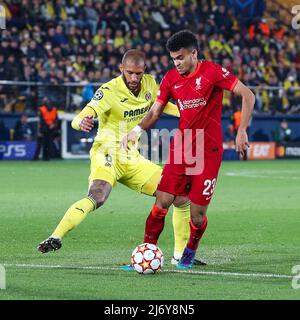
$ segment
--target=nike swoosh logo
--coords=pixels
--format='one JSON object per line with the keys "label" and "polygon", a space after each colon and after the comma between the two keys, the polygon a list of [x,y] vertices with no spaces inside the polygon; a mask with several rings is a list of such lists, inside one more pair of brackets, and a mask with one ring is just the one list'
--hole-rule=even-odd
{"label": "nike swoosh logo", "polygon": [[206,200],[209,200],[212,196],[208,197],[206,197]]}
{"label": "nike swoosh logo", "polygon": [[122,100],[119,101],[122,102],[122,103],[128,100],[128,98],[125,98]]}
{"label": "nike swoosh logo", "polygon": [[182,87],[184,85],[177,85],[179,86],[175,85],[174,88],[176,89]]}
{"label": "nike swoosh logo", "polygon": [[75,207],[77,208],[76,209],[83,212],[84,214],[84,210],[80,208]]}

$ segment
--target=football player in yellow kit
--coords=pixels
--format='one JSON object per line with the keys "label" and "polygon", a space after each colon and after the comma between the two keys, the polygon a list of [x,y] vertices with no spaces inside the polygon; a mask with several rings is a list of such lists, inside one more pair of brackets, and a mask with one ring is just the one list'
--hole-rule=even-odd
{"label": "football player in yellow kit", "polygon": [[[88,214],[104,204],[117,181],[134,190],[155,197],[155,192],[161,176],[162,168],[158,165],[146,159],[134,148],[126,151],[119,146],[123,137],[135,127],[142,119],[156,99],[158,88],[157,84],[152,76],[144,73],[146,67],[144,54],[140,50],[131,49],[124,54],[120,67],[121,75],[104,84],[98,89],[89,103],[72,121],[72,128],[86,132],[91,131],[94,125],[93,119],[97,118],[99,123],[98,131],[90,152],[91,165],[90,170],[88,196],[74,203],[68,210],[50,237],[39,244],[38,250],[43,253],[60,249],[62,245],[62,238],[71,230],[83,221]],[[174,203],[173,217],[174,241],[174,255],[172,259],[173,264],[177,263],[181,256],[189,235],[189,225],[190,209],[188,197],[177,197]],[[163,111],[169,115],[179,116],[179,111],[174,104],[169,103]],[[203,264],[196,260],[196,264]]]}

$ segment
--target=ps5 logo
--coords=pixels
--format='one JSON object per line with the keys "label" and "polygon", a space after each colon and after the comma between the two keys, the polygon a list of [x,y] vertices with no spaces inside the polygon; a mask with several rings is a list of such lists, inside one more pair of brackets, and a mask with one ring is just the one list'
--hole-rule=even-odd
{"label": "ps5 logo", "polygon": [[6,29],[6,11],[4,6],[2,5],[0,5],[0,29]]}
{"label": "ps5 logo", "polygon": [[300,5],[295,5],[294,7],[293,5],[291,12],[291,13],[296,16],[294,17],[293,18],[291,22],[293,29],[297,30],[300,29]]}
{"label": "ps5 logo", "polygon": [[22,157],[26,156],[26,145],[22,144],[16,145],[7,145],[1,144],[0,147],[0,157],[1,155],[6,158],[7,157],[15,156],[16,157]]}

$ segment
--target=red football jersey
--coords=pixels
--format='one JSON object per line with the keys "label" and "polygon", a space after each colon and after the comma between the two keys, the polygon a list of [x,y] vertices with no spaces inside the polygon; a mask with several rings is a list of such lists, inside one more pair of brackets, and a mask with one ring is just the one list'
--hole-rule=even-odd
{"label": "red football jersey", "polygon": [[168,71],[162,80],[156,101],[164,105],[172,98],[175,100],[180,112],[180,116],[179,129],[183,132],[184,129],[204,129],[204,158],[223,153],[222,140],[222,135],[221,118],[223,94],[223,90],[233,90],[238,80],[235,76],[231,74],[228,70],[219,65],[206,60],[198,61],[197,69],[193,73],[186,76],[180,75],[175,68]]}

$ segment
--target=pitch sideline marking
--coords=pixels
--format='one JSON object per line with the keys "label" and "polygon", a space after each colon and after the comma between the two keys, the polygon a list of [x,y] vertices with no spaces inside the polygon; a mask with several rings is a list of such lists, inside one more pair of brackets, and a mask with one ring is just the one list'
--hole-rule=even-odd
{"label": "pitch sideline marking", "polygon": [[300,180],[300,177],[294,176],[279,176],[263,175],[255,174],[248,172],[242,172],[238,173],[232,172],[227,172],[222,174],[226,175],[224,176],[235,177],[251,178],[270,179],[270,178],[272,179],[291,180]]}
{"label": "pitch sideline marking", "polygon": [[[163,272],[176,273],[194,274],[203,275],[230,276],[243,277],[251,277],[256,278],[254,277],[265,278],[278,278],[291,279],[294,277],[291,275],[279,274],[257,273],[251,273],[233,272],[211,271],[202,271],[186,270],[182,270],[164,269]],[[75,266],[53,265],[27,264],[2,264],[6,267],[29,268],[34,268],[38,269],[39,268],[60,269],[91,270],[117,271],[123,271],[119,268],[112,267],[90,266]]]}

